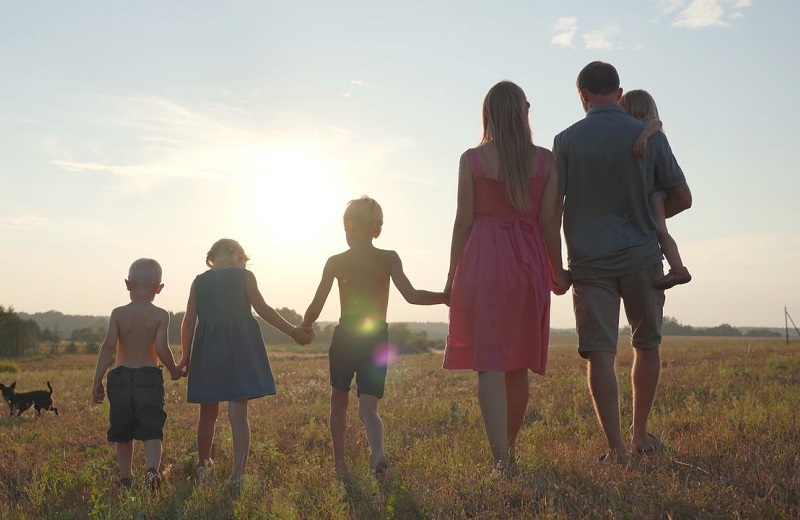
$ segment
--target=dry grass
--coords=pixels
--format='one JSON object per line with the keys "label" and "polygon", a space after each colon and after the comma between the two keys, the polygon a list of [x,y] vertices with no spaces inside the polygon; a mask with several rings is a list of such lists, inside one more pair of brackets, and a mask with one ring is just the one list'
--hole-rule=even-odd
{"label": "dry grass", "polygon": [[[475,375],[440,371],[440,354],[405,356],[391,365],[383,407],[388,455],[393,465],[388,477],[379,482],[367,474],[368,449],[354,408],[351,412],[348,448],[353,476],[341,482],[334,475],[329,451],[327,361],[323,348],[303,352],[289,347],[272,348],[271,358],[281,394],[251,402],[252,440],[248,479],[240,496],[229,493],[225,480],[230,470],[231,437],[224,413],[218,425],[215,457],[218,471],[210,485],[198,487],[190,480],[196,452],[195,433],[197,407],[185,403],[185,382],[167,383],[168,418],[164,459],[174,467],[158,496],[151,498],[138,482],[131,491],[117,491],[114,447],[105,442],[108,407],[89,404],[94,356],[66,355],[19,361],[20,373],[0,375],[3,384],[15,379],[20,390],[44,388],[47,379],[53,384],[61,416],[2,418],[0,424],[0,517],[38,519],[105,518],[625,518],[800,518],[799,452],[800,347],[775,340],[668,338],[662,351],[663,367],[659,396],[651,420],[651,430],[665,441],[666,449],[655,456],[635,458],[628,468],[598,466],[592,462],[605,446],[585,386],[585,364],[574,351],[574,337],[556,337],[546,378],[531,377],[531,404],[519,442],[520,462],[517,473],[506,479],[493,477],[488,470],[489,456],[475,396]],[[621,394],[629,397],[630,347],[621,346],[618,360]],[[134,468],[141,478],[145,461],[138,445]],[[631,417],[627,398],[622,411],[626,421]]]}

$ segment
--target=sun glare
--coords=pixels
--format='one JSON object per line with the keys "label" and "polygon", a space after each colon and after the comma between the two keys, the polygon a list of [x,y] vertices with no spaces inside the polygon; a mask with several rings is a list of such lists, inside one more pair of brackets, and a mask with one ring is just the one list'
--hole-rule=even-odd
{"label": "sun glare", "polygon": [[333,179],[333,173],[310,155],[290,148],[266,148],[253,154],[249,166],[251,170],[244,179],[242,200],[247,201],[243,206],[244,215],[253,233],[273,241],[284,242],[295,242],[300,237],[311,237],[328,227],[331,222],[338,222],[342,211],[338,185]]}

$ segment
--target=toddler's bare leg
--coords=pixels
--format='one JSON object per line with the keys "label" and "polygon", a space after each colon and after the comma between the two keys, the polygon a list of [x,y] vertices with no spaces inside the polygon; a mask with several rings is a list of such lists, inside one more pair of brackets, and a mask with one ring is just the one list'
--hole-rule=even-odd
{"label": "toddler's bare leg", "polygon": [[162,442],[159,438],[150,440],[144,441],[144,451],[147,467],[148,469],[153,468],[160,471],[162,452]]}
{"label": "toddler's bare leg", "polygon": [[134,450],[134,445],[133,440],[130,441],[117,443],[117,455],[120,479],[127,479],[132,478],[132,461]]}
{"label": "toddler's bare leg", "polygon": [[329,424],[331,433],[335,468],[338,475],[343,477],[347,472],[347,466],[345,454],[345,445],[347,422],[347,410],[349,402],[349,393],[332,387],[331,391]]}

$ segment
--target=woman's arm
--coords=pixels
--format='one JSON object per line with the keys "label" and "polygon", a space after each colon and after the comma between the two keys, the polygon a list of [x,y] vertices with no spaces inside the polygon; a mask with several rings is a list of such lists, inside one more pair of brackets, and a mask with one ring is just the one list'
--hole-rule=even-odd
{"label": "woman's arm", "polygon": [[[558,192],[558,175],[553,154],[548,151],[545,171],[544,184],[539,217],[539,221],[547,250],[551,273],[553,289],[556,294],[564,294],[570,286],[569,272],[563,269],[563,261],[561,247],[561,235],[560,231],[563,212],[563,195]],[[541,147],[539,150],[546,151]]]}
{"label": "woman's arm", "polygon": [[474,220],[474,182],[472,172],[469,165],[468,151],[463,153],[460,159],[457,198],[457,209],[452,236],[449,271],[444,292],[448,293],[451,289],[456,269],[465,243],[470,234]]}
{"label": "woman's arm", "polygon": [[196,299],[195,286],[193,281],[187,303],[186,310],[181,326],[181,344],[182,354],[177,366],[185,372],[183,373],[188,373],[188,367],[191,356],[192,343],[197,319],[196,306]]}

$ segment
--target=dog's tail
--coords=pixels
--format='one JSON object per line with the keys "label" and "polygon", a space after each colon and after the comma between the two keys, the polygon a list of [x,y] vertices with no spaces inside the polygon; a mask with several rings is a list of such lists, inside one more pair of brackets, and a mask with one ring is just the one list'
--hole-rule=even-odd
{"label": "dog's tail", "polygon": [[47,385],[50,391],[50,395],[52,395],[54,392],[52,386],[51,386],[49,381],[47,381]]}

